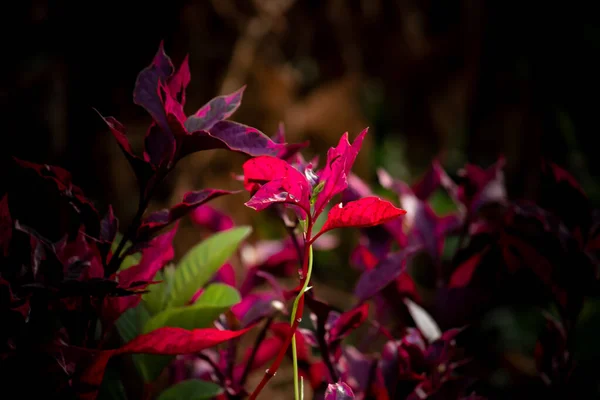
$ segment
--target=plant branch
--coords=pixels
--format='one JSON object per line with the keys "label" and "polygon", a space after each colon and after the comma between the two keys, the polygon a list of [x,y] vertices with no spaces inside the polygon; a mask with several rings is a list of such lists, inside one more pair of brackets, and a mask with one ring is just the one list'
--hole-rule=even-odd
{"label": "plant branch", "polygon": [[336,370],[331,361],[331,357],[328,346],[325,340],[325,321],[317,321],[317,338],[322,358],[329,372],[332,382],[338,382],[339,378]]}
{"label": "plant branch", "polygon": [[214,372],[221,385],[224,387],[226,379],[222,372],[221,372],[219,368],[210,357],[209,357],[203,353],[198,353],[198,357],[204,361],[205,361],[210,365]]}
{"label": "plant branch", "polygon": [[267,332],[273,322],[274,316],[270,316],[267,320],[265,324],[259,333],[255,341],[255,343],[249,358],[246,363],[242,376],[240,380],[239,385],[243,387],[245,383],[248,376],[257,353],[261,343],[264,341]]}

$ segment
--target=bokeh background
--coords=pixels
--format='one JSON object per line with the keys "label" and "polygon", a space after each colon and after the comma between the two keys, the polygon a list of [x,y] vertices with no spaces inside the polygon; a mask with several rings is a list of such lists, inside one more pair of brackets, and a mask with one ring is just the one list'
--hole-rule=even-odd
{"label": "bokeh background", "polygon": [[[595,205],[600,205],[600,158],[596,153],[600,59],[600,25],[592,8],[576,2],[396,0],[224,0],[143,2],[139,0],[90,2],[48,1],[13,1],[4,11],[3,70],[0,97],[2,104],[2,153],[36,162],[60,165],[73,172],[74,180],[103,210],[112,203],[123,227],[131,219],[138,201],[135,178],[119,148],[92,107],[125,123],[135,149],[140,147],[150,117],[131,101],[136,74],[151,62],[161,40],[176,65],[189,53],[192,79],[188,89],[186,111],[190,114],[214,96],[231,92],[247,84],[242,106],[232,119],[256,127],[271,136],[283,121],[290,142],[312,141],[306,155],[324,155],[346,130],[352,138],[368,125],[370,132],[357,161],[355,173],[376,187],[376,167],[384,167],[394,176],[412,183],[436,157],[452,176],[466,161],[487,167],[502,153],[507,157],[506,180],[511,198],[527,198],[536,192],[538,155],[545,155],[575,175]],[[152,209],[175,203],[185,191],[204,187],[239,188],[231,173],[239,173],[244,157],[216,150],[193,155],[182,161],[158,194]],[[352,288],[352,276],[341,275],[351,242],[346,239],[338,252],[326,259],[327,268],[316,273],[330,301],[345,304],[343,291]],[[219,199],[211,204],[230,213],[239,224],[251,223],[262,238],[274,235],[267,217],[244,209],[245,194]],[[199,237],[185,221],[177,238],[177,253],[180,257]]]}

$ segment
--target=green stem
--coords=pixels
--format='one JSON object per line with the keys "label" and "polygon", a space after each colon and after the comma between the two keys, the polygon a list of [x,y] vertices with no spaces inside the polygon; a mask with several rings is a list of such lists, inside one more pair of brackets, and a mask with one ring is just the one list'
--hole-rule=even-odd
{"label": "green stem", "polygon": [[[309,247],[308,268],[306,278],[304,279],[304,283],[300,292],[295,299],[293,305],[290,324],[293,325],[297,317],[296,316],[299,301],[302,297],[307,289],[311,276],[312,271],[313,257],[313,252],[312,245],[307,244]],[[294,382],[294,386],[295,400],[300,400],[301,396],[300,395],[299,381],[297,352],[296,341],[296,337],[295,333],[292,337],[292,352],[293,364]]]}

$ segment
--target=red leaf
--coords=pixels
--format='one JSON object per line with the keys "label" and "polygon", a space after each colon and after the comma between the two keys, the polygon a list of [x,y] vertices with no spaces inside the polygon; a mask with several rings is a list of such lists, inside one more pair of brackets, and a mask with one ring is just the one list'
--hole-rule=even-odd
{"label": "red leaf", "polygon": [[8,205],[8,195],[4,195],[0,201],[0,244],[3,249],[3,253],[5,257],[8,256],[12,235],[13,224]]}
{"label": "red leaf", "polygon": [[[144,282],[150,282],[161,268],[174,257],[174,250],[172,244],[173,239],[177,230],[177,225],[174,228],[167,232],[154,238],[142,251],[141,259],[139,264],[121,271],[117,275],[120,288],[128,289],[134,284],[136,284],[135,289],[144,289],[137,283]],[[141,294],[128,296],[111,297],[104,299],[103,316],[107,325],[113,322],[124,312],[128,309],[137,306],[141,300]]]}
{"label": "red leaf", "polygon": [[364,303],[357,307],[340,315],[340,316],[329,330],[328,342],[330,343],[342,339],[352,331],[362,324],[368,316],[369,307],[369,303]]}
{"label": "red leaf", "polygon": [[326,221],[318,236],[329,230],[342,227],[366,227],[378,225],[392,220],[402,215],[406,214],[406,211],[398,208],[388,201],[375,197],[368,197],[358,200],[349,202],[343,206],[341,202],[330,210]]}
{"label": "red leaf", "polygon": [[347,177],[349,176],[351,169],[356,158],[368,129],[366,128],[359,134],[351,145],[348,140],[348,132],[343,134],[337,146],[330,148],[327,154],[327,162],[324,168],[319,174],[319,183],[323,183],[324,185],[315,202],[315,215],[318,216],[333,197],[344,190],[348,187]]}
{"label": "red leaf", "polygon": [[475,271],[487,249],[487,248],[482,251],[474,255],[458,266],[453,272],[449,282],[448,287],[462,287],[467,286],[470,282]]}
{"label": "red leaf", "polygon": [[[150,354],[173,355],[195,353],[240,336],[247,332],[251,327],[237,331],[222,330],[211,328],[189,330],[171,327],[163,327],[137,337],[122,347],[117,349],[100,351],[93,363],[81,376],[80,381],[85,384],[97,387],[101,384],[106,366],[112,356],[128,353],[141,353]],[[95,393],[85,396],[91,399],[95,398]]]}

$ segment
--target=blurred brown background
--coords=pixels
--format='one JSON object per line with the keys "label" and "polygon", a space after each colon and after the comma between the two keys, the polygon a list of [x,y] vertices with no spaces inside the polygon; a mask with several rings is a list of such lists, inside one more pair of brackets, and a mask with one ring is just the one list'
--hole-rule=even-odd
{"label": "blurred brown background", "polygon": [[[467,161],[487,166],[502,152],[508,157],[508,189],[516,196],[527,196],[535,187],[536,155],[545,154],[572,171],[597,203],[600,191],[595,178],[600,168],[592,142],[596,132],[600,31],[593,12],[576,3],[559,2],[540,5],[515,1],[307,0],[235,0],[147,2],[106,0],[101,2],[23,1],[6,7],[4,14],[4,72],[2,76],[3,152],[33,161],[57,164],[72,170],[75,180],[103,209],[111,202],[124,224],[133,214],[137,196],[135,180],[121,152],[92,107],[125,123],[135,148],[140,145],[150,117],[131,101],[136,74],[150,62],[161,40],[177,65],[189,52],[192,76],[186,109],[190,114],[214,96],[248,85],[243,104],[233,118],[273,135],[279,122],[284,121],[290,141],[311,140],[310,154],[324,154],[346,130],[352,137],[368,125],[372,130],[357,163],[356,173],[374,183],[375,166],[385,166],[395,176],[411,181],[425,169],[433,157],[439,157],[452,174]],[[175,202],[185,190],[210,186],[224,188],[238,187],[229,174],[239,171],[243,157],[224,152],[196,154],[182,162],[153,207]],[[231,211],[240,224],[250,217],[241,205],[245,198],[239,194],[214,203]]]}

